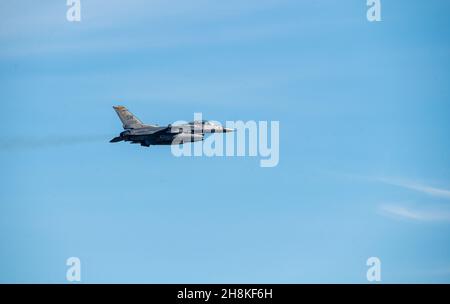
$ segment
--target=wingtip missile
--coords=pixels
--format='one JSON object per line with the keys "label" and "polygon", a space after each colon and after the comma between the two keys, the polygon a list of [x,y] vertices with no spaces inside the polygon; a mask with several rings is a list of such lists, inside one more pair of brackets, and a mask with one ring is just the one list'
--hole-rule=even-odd
{"label": "wingtip missile", "polygon": [[116,137],[110,140],[110,143],[114,143],[119,142],[123,140],[123,138],[119,136],[120,137]]}

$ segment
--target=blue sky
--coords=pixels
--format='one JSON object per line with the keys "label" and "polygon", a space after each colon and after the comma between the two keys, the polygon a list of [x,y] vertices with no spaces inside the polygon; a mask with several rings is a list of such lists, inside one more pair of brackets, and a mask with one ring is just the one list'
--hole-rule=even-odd
{"label": "blue sky", "polygon": [[[382,1],[382,22],[367,22],[365,0],[337,1],[252,0],[246,1],[108,1],[82,0],[81,23],[67,22],[65,1],[1,1],[0,5],[0,96],[4,129],[0,138],[0,282],[66,282],[66,259],[72,256],[81,258],[83,283],[366,283],[366,260],[373,255],[382,261],[382,282],[450,282],[450,127],[449,116],[450,26],[448,1]],[[112,105],[123,104],[144,121],[165,124],[178,120],[191,120],[194,112],[202,112],[204,118],[225,122],[229,120],[280,121],[280,162],[276,168],[261,168],[257,157],[173,157],[168,146],[144,148],[135,145],[107,143],[122,130]]]}

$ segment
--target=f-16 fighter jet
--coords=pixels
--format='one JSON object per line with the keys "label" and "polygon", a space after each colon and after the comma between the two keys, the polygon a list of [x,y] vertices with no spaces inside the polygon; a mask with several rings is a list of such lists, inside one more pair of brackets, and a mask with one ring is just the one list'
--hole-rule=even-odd
{"label": "f-16 fighter jet", "polygon": [[125,107],[123,106],[113,106],[121,121],[125,131],[121,132],[119,136],[109,141],[113,143],[123,141],[128,141],[134,144],[139,144],[142,146],[148,147],[151,145],[165,145],[182,144],[190,142],[203,141],[205,133],[222,133],[234,131],[233,129],[225,128],[220,125],[209,122],[204,120],[191,122],[186,124],[162,126],[148,124],[144,124]]}

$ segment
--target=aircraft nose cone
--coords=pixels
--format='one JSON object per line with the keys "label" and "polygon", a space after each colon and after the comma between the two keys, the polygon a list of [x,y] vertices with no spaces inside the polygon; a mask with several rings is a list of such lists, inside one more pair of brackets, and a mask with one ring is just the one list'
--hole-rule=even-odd
{"label": "aircraft nose cone", "polygon": [[224,133],[231,132],[235,131],[235,129],[227,128],[223,128],[223,131]]}

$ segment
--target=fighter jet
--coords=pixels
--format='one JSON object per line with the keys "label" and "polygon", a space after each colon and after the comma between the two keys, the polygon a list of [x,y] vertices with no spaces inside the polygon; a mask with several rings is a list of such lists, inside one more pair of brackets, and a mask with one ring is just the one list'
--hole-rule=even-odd
{"label": "fighter jet", "polygon": [[186,124],[162,126],[150,124],[144,124],[124,106],[113,106],[123,125],[125,131],[121,132],[119,136],[114,138],[109,142],[114,143],[124,141],[128,141],[133,144],[139,144],[142,146],[148,147],[151,145],[167,145],[182,144],[190,142],[202,141],[206,133],[222,133],[234,131],[233,129],[225,128],[220,125],[204,120],[191,122]]}

